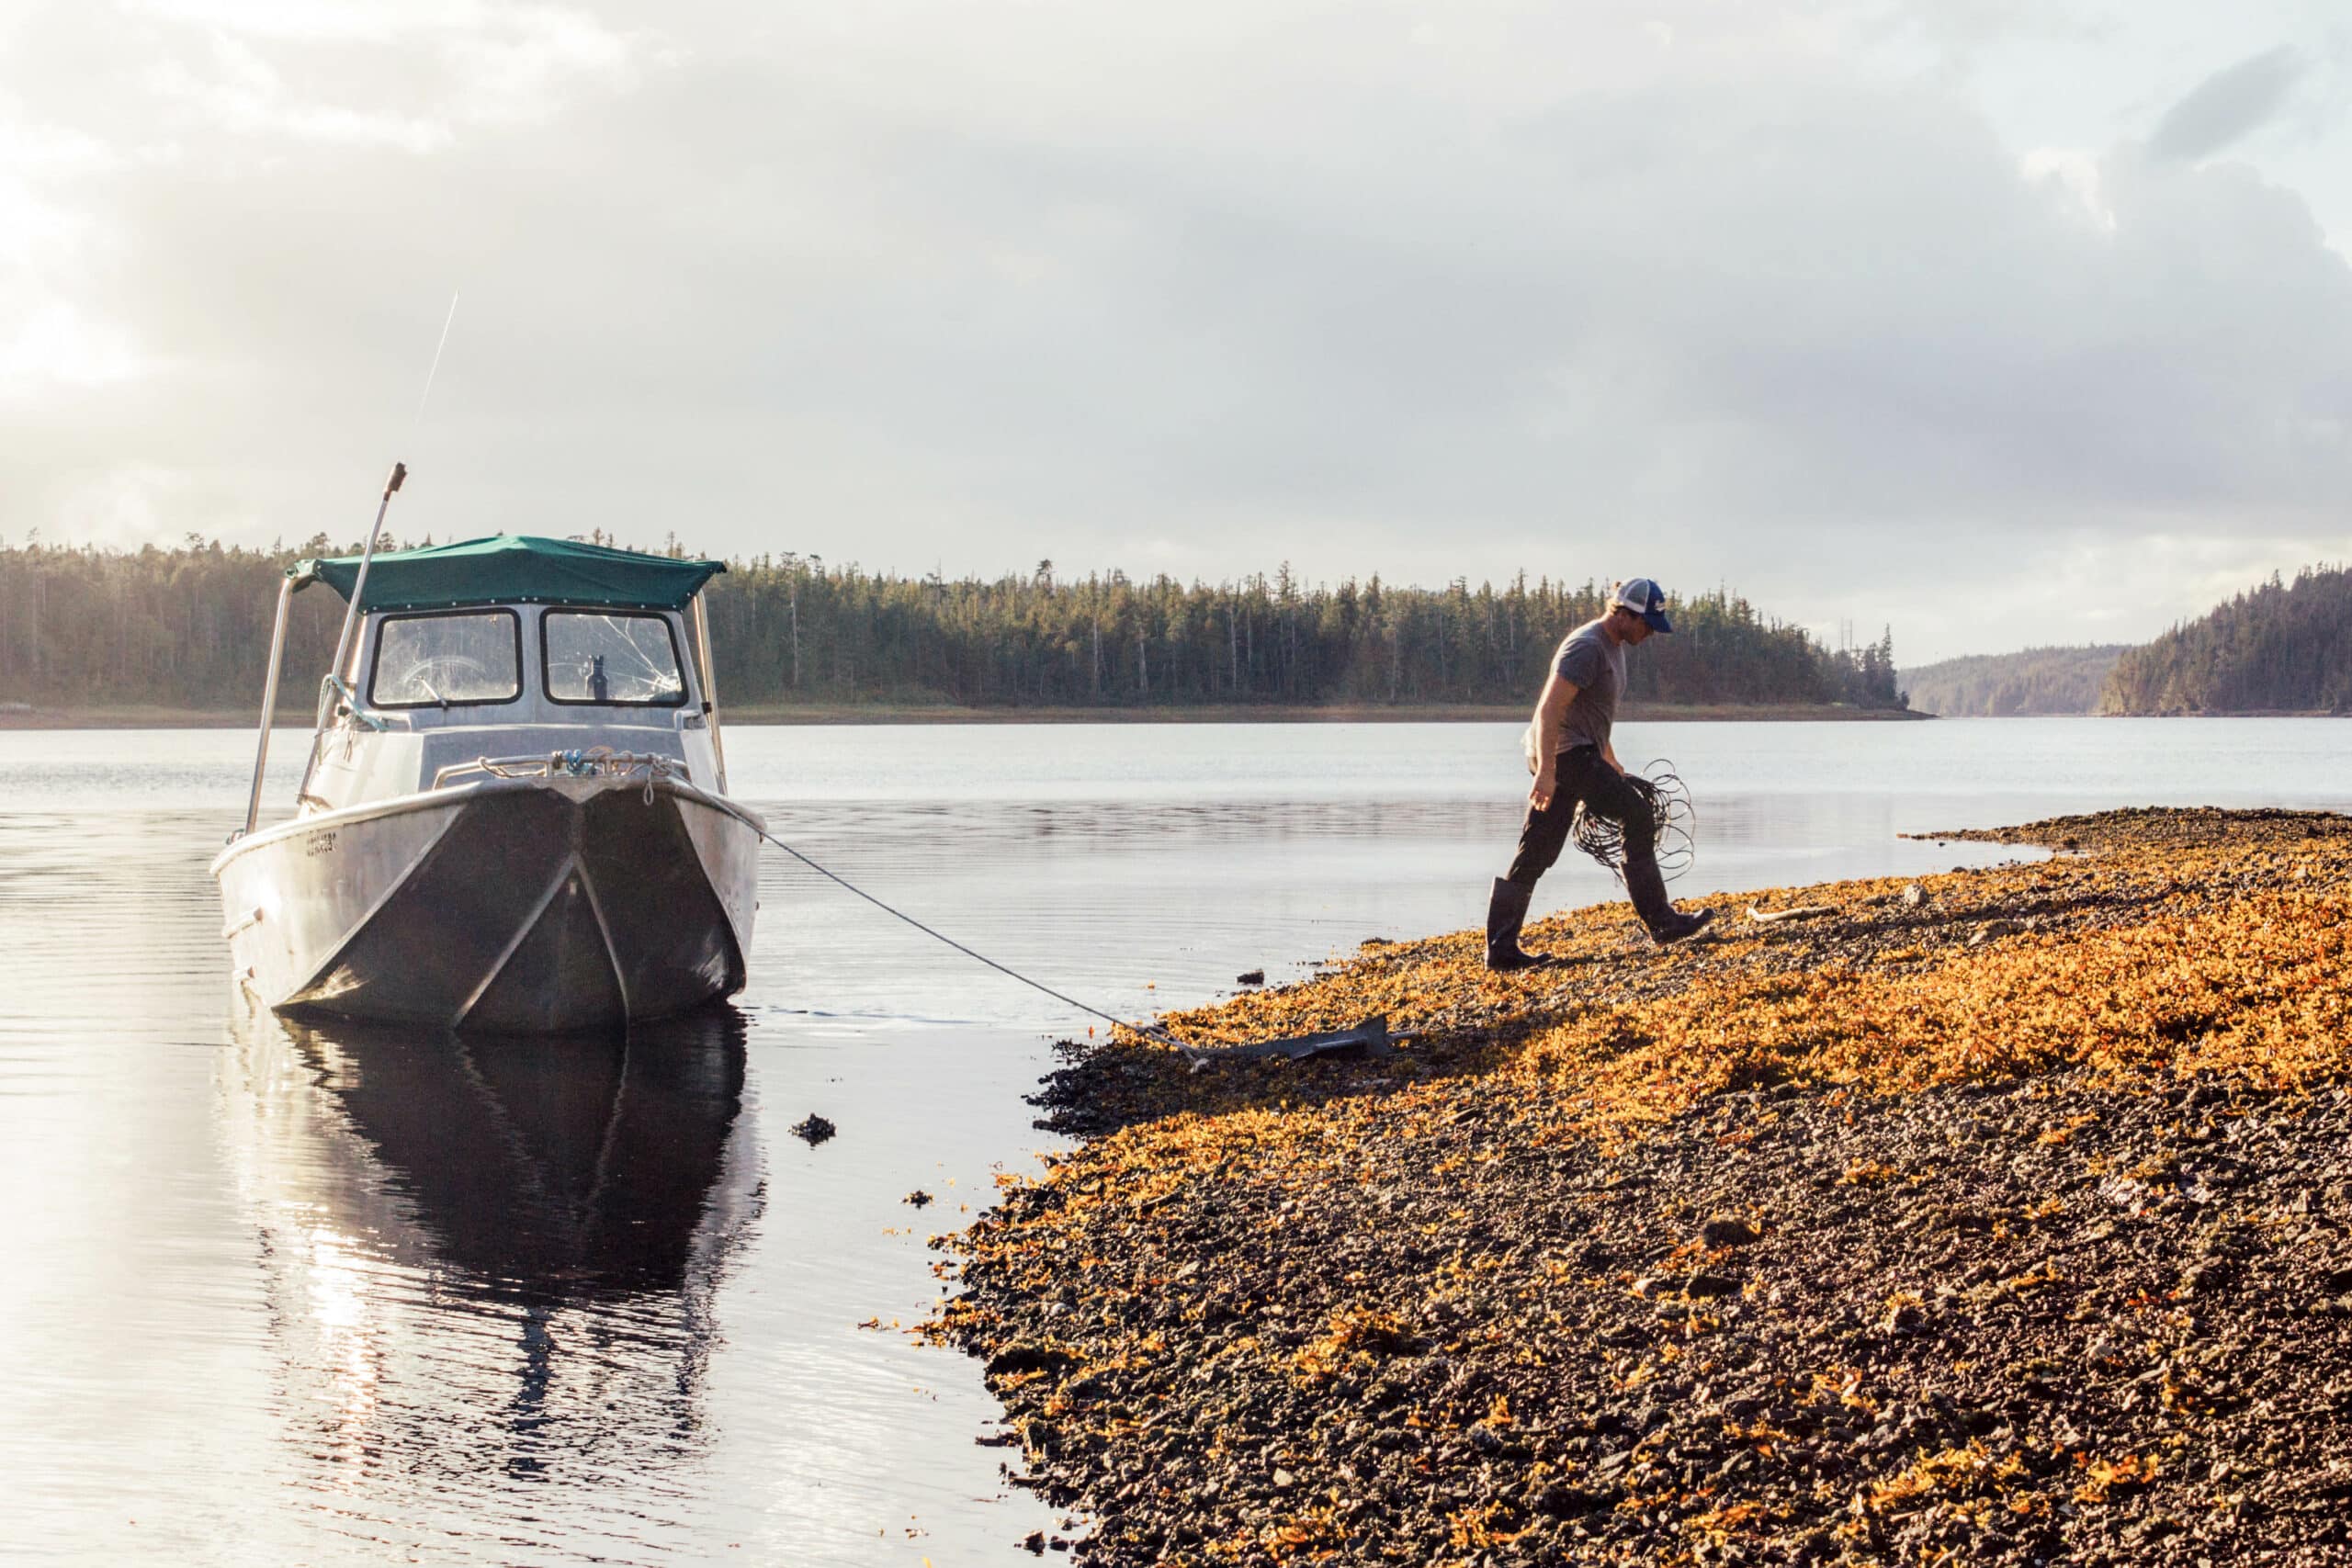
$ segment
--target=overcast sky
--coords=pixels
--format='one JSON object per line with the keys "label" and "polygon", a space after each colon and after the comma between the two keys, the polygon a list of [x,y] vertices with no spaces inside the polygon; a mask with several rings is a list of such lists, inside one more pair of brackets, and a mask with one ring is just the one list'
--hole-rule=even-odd
{"label": "overcast sky", "polygon": [[[1308,579],[1656,575],[1672,591],[1727,584],[1816,629],[1892,623],[1903,663],[2045,642],[2141,638],[2276,570],[2352,556],[2351,27],[2320,5],[1982,0],[1854,6],[994,0],[613,6],[456,0],[0,0],[0,536],[84,542],[359,536],[392,457],[415,469],[393,520],[401,535],[605,531],[716,553],[797,550],[905,572],[1110,568],[1219,579],[1290,563]],[[456,320],[429,402],[417,405],[453,290]]]}

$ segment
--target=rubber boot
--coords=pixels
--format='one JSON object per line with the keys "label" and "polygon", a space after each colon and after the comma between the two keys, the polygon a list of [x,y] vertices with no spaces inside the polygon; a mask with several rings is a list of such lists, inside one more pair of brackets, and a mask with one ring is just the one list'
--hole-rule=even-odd
{"label": "rubber boot", "polygon": [[1687,915],[1675,911],[1654,856],[1628,856],[1624,868],[1624,881],[1636,911],[1655,942],[1662,946],[1685,939],[1710,924],[1714,917],[1713,908],[1702,908]]}
{"label": "rubber boot", "polygon": [[1655,854],[1656,829],[1652,793],[1645,784],[1635,783],[1633,790],[1640,796],[1639,810],[1629,810],[1624,820],[1625,850],[1622,875],[1636,914],[1655,942],[1662,946],[1688,938],[1712,922],[1715,911],[1704,908],[1687,916],[1675,911]]}
{"label": "rubber boot", "polygon": [[1532,890],[1505,879],[1494,880],[1487,920],[1486,966],[1493,972],[1510,972],[1541,966],[1550,961],[1521,950],[1519,940]]}
{"label": "rubber boot", "polygon": [[1717,912],[1712,907],[1702,907],[1690,913],[1678,913],[1673,917],[1674,924],[1664,932],[1653,932],[1653,940],[1662,945],[1682,941],[1696,934],[1713,923]]}
{"label": "rubber boot", "polygon": [[1623,881],[1635,913],[1653,937],[1662,941],[1672,940],[1660,934],[1672,930],[1679,923],[1654,856],[1627,853],[1623,868]]}
{"label": "rubber boot", "polygon": [[1628,857],[1624,869],[1624,879],[1632,902],[1654,942],[1663,946],[1689,938],[1713,922],[1716,912],[1711,908],[1702,908],[1687,915],[1676,911],[1668,894],[1662,875],[1653,857]]}

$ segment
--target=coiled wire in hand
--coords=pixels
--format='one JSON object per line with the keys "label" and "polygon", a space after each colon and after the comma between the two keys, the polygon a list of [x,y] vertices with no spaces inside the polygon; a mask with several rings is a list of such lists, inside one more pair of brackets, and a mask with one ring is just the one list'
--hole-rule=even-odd
{"label": "coiled wire in hand", "polygon": [[[1627,773],[1626,781],[1648,804],[1654,826],[1655,854],[1663,878],[1671,883],[1688,870],[1695,857],[1695,811],[1688,788],[1668,759],[1653,761],[1643,773]],[[1626,831],[1622,821],[1592,812],[1579,800],[1570,829],[1570,839],[1577,848],[1623,879]]]}

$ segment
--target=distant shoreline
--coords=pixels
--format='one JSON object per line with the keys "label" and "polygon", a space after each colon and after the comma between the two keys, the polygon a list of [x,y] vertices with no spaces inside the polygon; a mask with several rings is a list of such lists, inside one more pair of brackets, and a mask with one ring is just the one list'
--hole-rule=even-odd
{"label": "distant shoreline", "polygon": [[[1165,708],[956,707],[940,705],[754,705],[734,708],[720,705],[722,724],[747,727],[801,726],[1126,723],[1153,724],[1246,723],[1291,724],[1336,723],[1523,722],[1531,711],[1523,705],[1211,705]],[[113,728],[252,728],[254,713],[151,707],[74,707],[50,709],[0,709],[0,730]],[[1722,722],[1925,721],[1936,716],[1905,711],[1860,709],[1840,705],[1629,705],[1621,716],[1625,723]],[[311,716],[309,709],[279,711],[275,727],[306,727]]]}
{"label": "distant shoreline", "polygon": [[2352,711],[2338,709],[2240,709],[2188,712],[2146,713],[2067,712],[2023,712],[2002,714],[1928,714],[1923,716],[1962,721],[1986,719],[2069,719],[2090,718],[2115,719],[2311,718],[2352,718]]}

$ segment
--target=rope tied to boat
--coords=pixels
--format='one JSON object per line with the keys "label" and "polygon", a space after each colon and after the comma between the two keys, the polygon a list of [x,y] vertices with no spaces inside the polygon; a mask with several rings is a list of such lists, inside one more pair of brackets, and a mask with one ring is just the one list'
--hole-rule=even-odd
{"label": "rope tied to boat", "polygon": [[572,749],[549,754],[547,773],[582,777],[633,777],[641,772],[644,777],[643,801],[650,806],[654,800],[658,783],[686,776],[687,770],[680,760],[662,754],[617,751],[602,745],[584,749]]}
{"label": "rope tied to boat", "polygon": [[1134,1023],[1038,981],[959,942],[847,880],[761,827],[758,835],[814,872],[933,939],[1014,980],[1078,1010],[1172,1048],[1191,1058],[1201,1049],[1176,1037],[1157,1025]]}
{"label": "rope tied to boat", "polygon": [[305,770],[305,783],[323,755],[332,736],[341,736],[345,761],[351,761],[360,732],[383,733],[390,728],[388,720],[367,710],[349,683],[332,671],[322,678],[310,761]]}
{"label": "rope tied to boat", "polygon": [[582,749],[569,749],[525,758],[478,758],[469,763],[454,765],[436,778],[436,787],[452,776],[475,770],[503,779],[542,777],[614,777],[627,779],[643,774],[645,804],[653,804],[657,784],[666,781],[691,783],[690,770],[681,759],[658,753],[616,752],[605,745]]}

